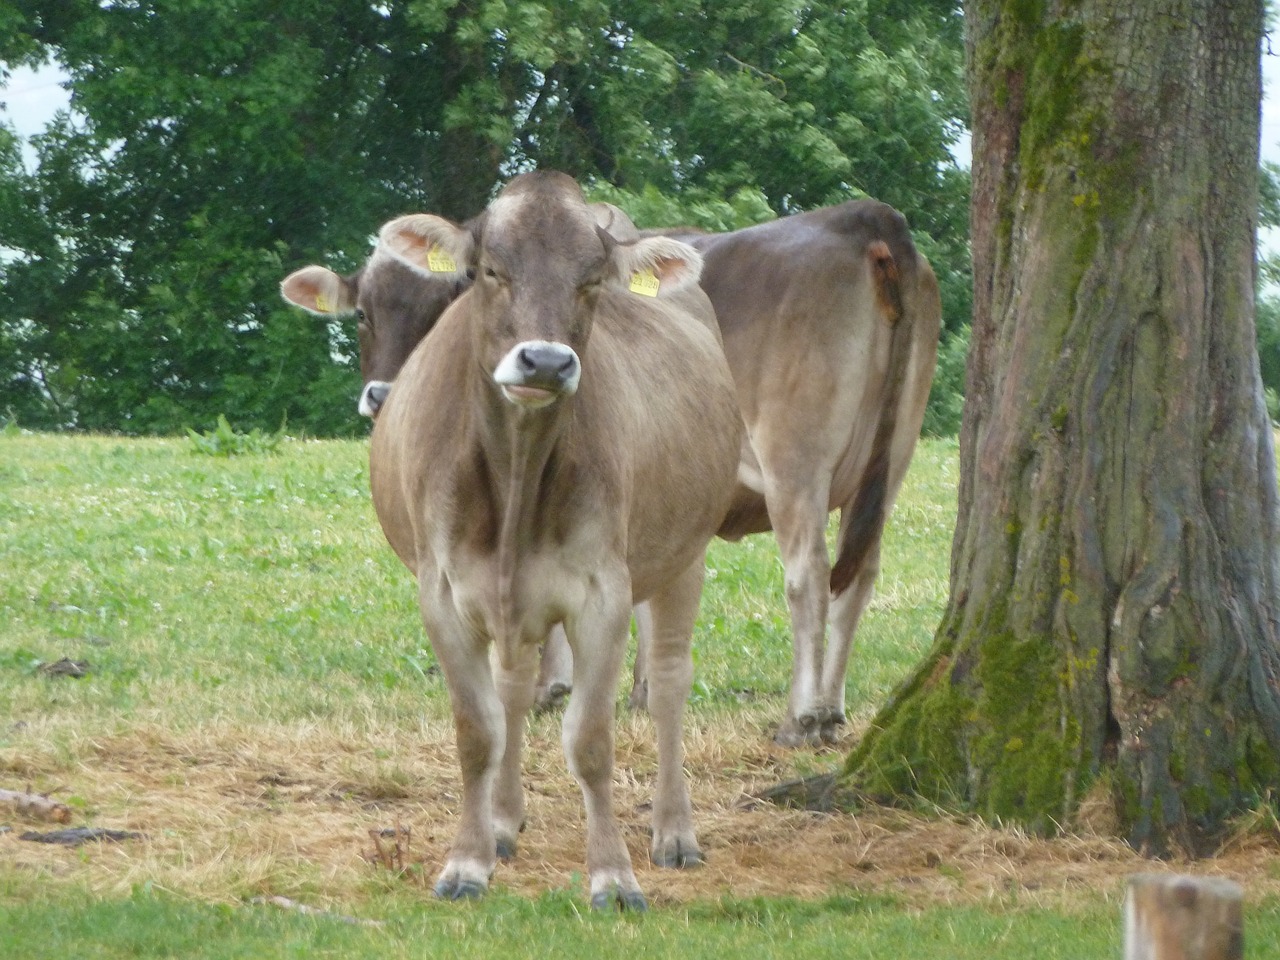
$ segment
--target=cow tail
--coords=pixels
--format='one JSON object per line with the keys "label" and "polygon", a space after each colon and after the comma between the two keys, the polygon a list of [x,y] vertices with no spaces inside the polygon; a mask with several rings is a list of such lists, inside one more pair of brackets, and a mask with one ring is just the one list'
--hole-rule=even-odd
{"label": "cow tail", "polygon": [[830,588],[832,595],[838,595],[850,586],[862,569],[868,554],[880,538],[886,521],[891,454],[900,403],[906,379],[912,344],[913,325],[911,316],[904,310],[900,270],[887,244],[882,239],[869,243],[866,253],[877,303],[886,321],[892,327],[889,355],[889,364],[879,403],[879,418],[870,455],[839,544],[836,561],[831,571]]}

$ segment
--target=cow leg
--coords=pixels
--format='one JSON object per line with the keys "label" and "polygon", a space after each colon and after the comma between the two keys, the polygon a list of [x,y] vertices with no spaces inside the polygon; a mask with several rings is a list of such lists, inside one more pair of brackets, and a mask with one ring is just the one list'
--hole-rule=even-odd
{"label": "cow leg", "polygon": [[688,783],[684,773],[683,718],[693,679],[691,644],[694,625],[698,610],[705,570],[703,556],[675,581],[651,600],[652,626],[648,692],[648,707],[653,719],[657,736],[658,770],[653,803],[651,858],[654,864],[665,867],[687,867],[702,864],[703,857],[696,840]]}
{"label": "cow leg", "polygon": [[794,747],[821,743],[821,725],[833,713],[833,705],[822,702],[820,686],[829,598],[830,563],[826,545],[827,490],[789,488],[766,477],[765,488],[766,503],[777,540],[784,569],[786,598],[791,618],[793,649],[793,666],[787,713],[774,738],[779,745]]}
{"label": "cow leg", "polygon": [[832,704],[835,712],[821,724],[821,736],[824,742],[833,743],[837,740],[837,728],[846,722],[844,698],[848,664],[856,631],[862,615],[871,599],[879,570],[880,546],[878,540],[869,551],[861,568],[847,588],[832,600],[830,609],[831,635],[823,661],[821,693],[823,702]]}
{"label": "cow leg", "polygon": [[625,572],[618,576],[599,575],[597,588],[592,591],[577,618],[565,623],[573,656],[573,692],[564,715],[562,740],[569,766],[583,793],[587,822],[587,867],[593,908],[645,909],[645,904],[613,807],[612,786],[614,763],[614,701],[627,643],[630,614],[630,586]]}
{"label": "cow leg", "polygon": [[636,628],[636,653],[633,668],[633,683],[628,703],[629,709],[633,712],[642,712],[648,708],[649,674],[649,662],[654,628],[653,617],[649,602],[643,602],[634,607],[633,612]]}
{"label": "cow leg", "polygon": [[562,625],[557,625],[552,628],[543,647],[535,695],[534,710],[539,713],[547,712],[558,708],[569,695],[572,688],[572,659],[570,649]]}
{"label": "cow leg", "polygon": [[524,731],[527,715],[535,700],[534,686],[538,665],[538,647],[523,644],[508,652],[511,663],[503,664],[496,643],[491,656],[498,694],[504,708],[505,722],[505,746],[494,790],[493,817],[496,851],[499,859],[510,860],[516,855],[518,835],[524,824],[524,799],[521,777]]}
{"label": "cow leg", "polygon": [[427,600],[424,592],[424,622],[448,686],[454,719],[462,782],[462,808],[459,824],[444,867],[438,877],[433,892],[443,899],[475,898],[484,894],[496,865],[496,844],[492,816],[494,786],[505,747],[505,713],[494,684],[484,640],[467,633],[457,619],[447,615],[437,620],[428,611],[446,609],[444,604]]}

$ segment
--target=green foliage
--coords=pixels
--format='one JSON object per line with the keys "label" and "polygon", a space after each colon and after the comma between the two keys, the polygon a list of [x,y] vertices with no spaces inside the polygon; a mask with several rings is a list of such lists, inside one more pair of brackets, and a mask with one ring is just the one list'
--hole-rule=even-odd
{"label": "green foliage", "polygon": [[226,457],[248,453],[252,454],[275,453],[284,437],[285,424],[274,433],[265,433],[259,428],[255,427],[247,433],[238,432],[232,428],[225,415],[219,414],[215,429],[199,433],[190,427],[186,429],[193,452],[204,455]]}
{"label": "green foliage", "polygon": [[711,232],[730,231],[772,220],[776,215],[758,188],[742,188],[726,199],[693,188],[680,195],[665,195],[651,184],[638,191],[620,188],[606,182],[594,182],[585,191],[592,202],[610,202],[624,210],[641,229],[658,227],[687,226]]}
{"label": "green foliage", "polygon": [[1260,167],[1260,188],[1259,227],[1280,227],[1280,165],[1265,161]]}
{"label": "green foliage", "polygon": [[969,344],[969,328],[965,326],[951,335],[944,334],[939,348],[937,366],[922,428],[923,435],[937,437],[952,437],[958,434],[962,419],[966,368]]}
{"label": "green foliage", "polygon": [[3,6],[1,54],[12,63],[53,58],[67,70],[73,102],[34,143],[38,166],[26,172],[13,136],[0,130],[0,247],[13,252],[0,263],[0,403],[28,427],[172,434],[221,410],[247,425],[269,429],[283,418],[312,435],[360,435],[368,429],[353,409],[358,385],[352,325],[306,319],[281,304],[276,286],[284,273],[311,261],[351,270],[365,257],[376,224],[406,210],[431,210],[460,219],[476,214],[504,178],[535,166],[561,168],[650,224],[686,222],[717,230],[866,194],[903,210],[940,276],[950,331],[968,319],[967,177],[947,152],[965,125],[960,7],[944,0],[866,0],[850,5],[744,1],[726,4],[484,0],[465,6],[446,0],[183,3],[167,0],[104,4],[72,0],[37,12]]}

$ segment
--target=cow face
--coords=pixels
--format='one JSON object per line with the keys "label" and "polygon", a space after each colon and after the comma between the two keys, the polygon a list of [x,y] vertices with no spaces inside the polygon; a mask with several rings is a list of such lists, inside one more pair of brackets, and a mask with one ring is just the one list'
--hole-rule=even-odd
{"label": "cow face", "polygon": [[363,416],[376,417],[404,361],[463,287],[466,277],[444,279],[434,274],[420,274],[394,258],[376,252],[358,272],[344,277],[322,266],[307,266],[287,276],[280,286],[283,299],[321,317],[355,314],[363,387],[357,408]]}
{"label": "cow face", "polygon": [[542,409],[576,393],[595,312],[619,297],[670,295],[697,281],[702,258],[689,246],[661,236],[621,245],[601,226],[573,180],[560,174],[534,173],[515,178],[482,215],[465,228],[431,215],[404,216],[383,226],[379,246],[420,271],[473,275],[472,304],[483,322],[476,327],[476,356],[506,401],[526,410]]}

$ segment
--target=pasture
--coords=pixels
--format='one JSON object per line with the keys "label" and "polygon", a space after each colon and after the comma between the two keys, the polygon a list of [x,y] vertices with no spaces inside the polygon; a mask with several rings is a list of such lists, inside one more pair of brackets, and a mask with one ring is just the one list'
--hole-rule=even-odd
{"label": "pasture", "polygon": [[[223,458],[198,452],[192,441],[34,435],[7,429],[0,443],[0,788],[46,793],[70,806],[73,825],[135,832],[136,838],[68,847],[22,840],[23,833],[55,829],[0,806],[0,957],[423,957],[501,949],[509,956],[586,956],[623,948],[636,957],[812,954],[851,957],[1113,957],[1120,951],[1120,904],[1129,874],[1164,869],[1232,877],[1246,887],[1246,957],[1280,957],[1280,827],[1271,806],[1245,821],[1220,858],[1197,864],[1151,864],[1100,833],[1041,839],[933,810],[867,810],[852,817],[778,808],[752,798],[776,782],[837,766],[844,752],[785,751],[769,741],[784,706],[791,652],[779,565],[771,536],[713,545],[695,646],[695,692],[686,723],[687,764],[706,865],[697,871],[662,871],[647,865],[647,802],[656,762],[648,719],[627,714],[619,689],[617,800],[640,881],[653,908],[646,916],[591,916],[584,907],[582,799],[561,758],[558,715],[532,720],[525,769],[530,814],[517,861],[499,866],[491,896],[478,904],[437,904],[429,890],[454,825],[459,787],[447,698],[418,617],[412,578],[387,547],[369,505],[365,441],[283,441],[276,450]],[[923,441],[885,536],[883,573],[857,640],[848,686],[852,738],[929,645],[945,600],[957,478],[955,442]]]}

